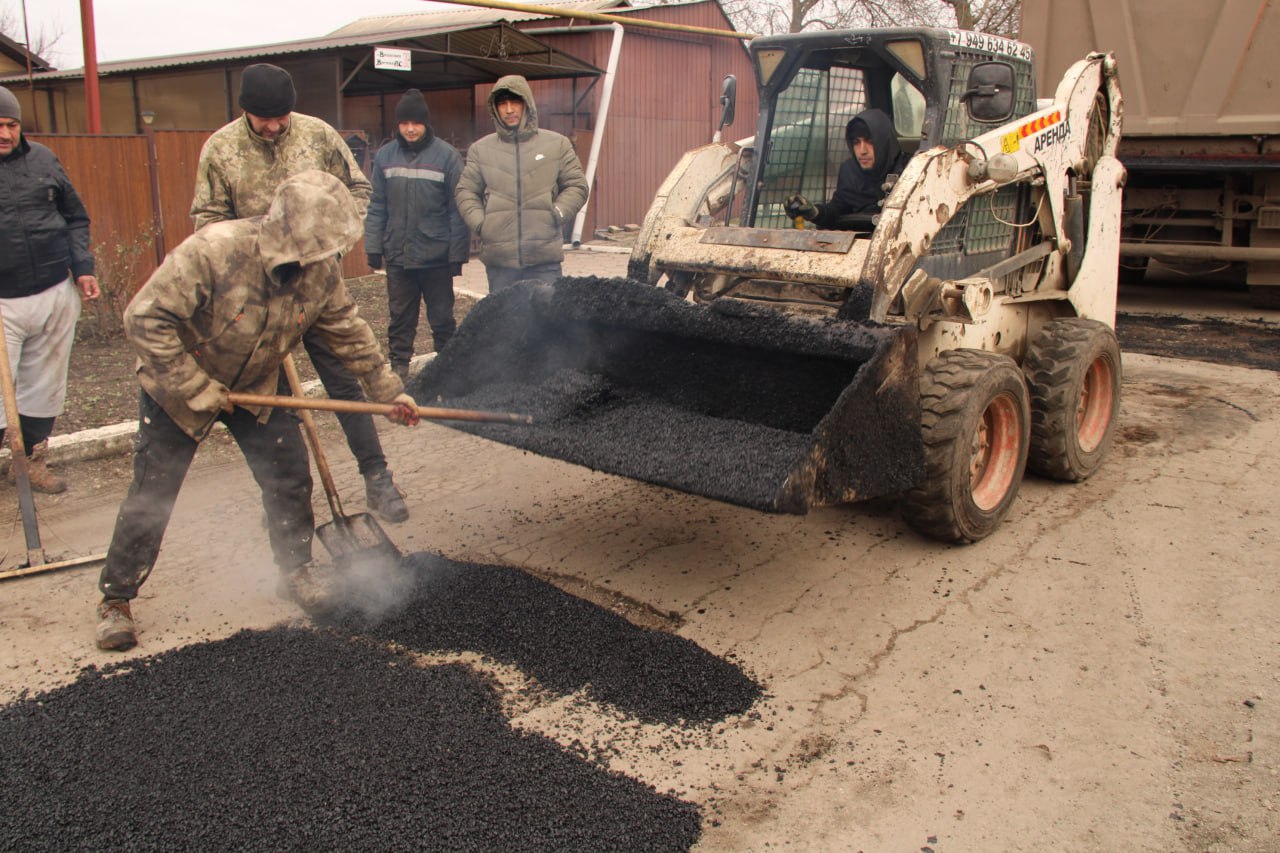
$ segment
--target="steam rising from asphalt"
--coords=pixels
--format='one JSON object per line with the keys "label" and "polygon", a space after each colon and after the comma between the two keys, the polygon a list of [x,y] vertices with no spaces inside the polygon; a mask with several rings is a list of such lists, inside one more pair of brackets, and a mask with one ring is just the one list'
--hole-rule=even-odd
{"label": "steam rising from asphalt", "polygon": [[413,598],[419,580],[412,571],[407,570],[403,561],[385,554],[370,554],[351,562],[348,567],[336,569],[330,587],[330,606],[357,615],[364,621],[376,623],[403,610]]}

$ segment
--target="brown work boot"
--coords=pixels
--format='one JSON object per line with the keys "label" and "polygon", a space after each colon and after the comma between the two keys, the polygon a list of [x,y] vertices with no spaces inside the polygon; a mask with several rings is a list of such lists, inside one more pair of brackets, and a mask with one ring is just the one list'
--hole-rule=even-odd
{"label": "brown work boot", "polygon": [[[47,440],[33,446],[31,454],[27,459],[28,479],[33,491],[49,494],[58,494],[67,490],[67,482],[53,473],[48,467],[46,460],[48,445]],[[11,463],[9,471],[9,478],[11,483],[16,483],[16,473]]]}
{"label": "brown work boot", "polygon": [[98,606],[97,610],[100,621],[96,630],[96,644],[101,650],[123,651],[133,648],[136,644],[136,632],[129,601],[120,599],[109,600],[105,599]]}
{"label": "brown work boot", "polygon": [[331,598],[331,592],[317,575],[313,571],[315,562],[310,562],[288,570],[282,569],[277,588],[278,597],[295,603],[307,611],[323,610]]}

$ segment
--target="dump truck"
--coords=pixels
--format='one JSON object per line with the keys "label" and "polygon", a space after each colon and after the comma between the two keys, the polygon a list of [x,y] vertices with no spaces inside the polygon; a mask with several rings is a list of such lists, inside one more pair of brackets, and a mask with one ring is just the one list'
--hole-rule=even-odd
{"label": "dump truck", "polygon": [[1023,0],[1022,35],[1036,50],[1041,81],[1063,71],[1084,50],[1112,50],[1121,66],[1128,98],[1123,138],[1117,154],[1129,173],[1122,206],[1121,281],[1141,282],[1151,259],[1184,275],[1233,269],[1215,280],[1235,283],[1242,271],[1253,304],[1280,309],[1280,53],[1280,4],[1267,0],[1120,0],[1103,4],[1075,0]]}
{"label": "dump truck", "polygon": [[[1114,329],[1120,198],[1125,172],[1116,157],[1123,108],[1113,56],[1092,53],[1070,67],[1048,99],[1037,98],[1033,50],[1021,42],[977,33],[934,28],[896,28],[764,36],[750,42],[761,106],[752,138],[713,143],[685,154],[659,189],[637,237],[626,279],[563,278],[550,285],[524,283],[480,300],[442,352],[410,385],[411,394],[443,405],[512,410],[532,414],[532,426],[465,425],[458,427],[538,454],[767,512],[792,512],[878,497],[897,500],[910,527],[939,540],[972,543],[990,534],[1011,510],[1026,469],[1060,480],[1080,481],[1097,471],[1111,443],[1121,400],[1121,360]],[[845,216],[832,228],[799,227],[786,208],[788,196],[830,197],[841,162],[851,155],[845,126],[867,107],[891,115],[900,144],[910,155],[876,213]]]}

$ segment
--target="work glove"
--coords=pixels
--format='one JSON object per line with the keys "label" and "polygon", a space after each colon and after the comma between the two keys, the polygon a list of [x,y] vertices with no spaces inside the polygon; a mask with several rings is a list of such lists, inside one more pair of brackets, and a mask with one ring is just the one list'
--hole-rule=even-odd
{"label": "work glove", "polygon": [[380,254],[368,254],[367,257],[370,268],[376,271],[383,269],[383,256]]}
{"label": "work glove", "polygon": [[391,422],[406,426],[415,426],[421,421],[418,414],[416,401],[407,393],[401,393],[391,401],[394,407],[386,416]]}
{"label": "work glove", "polygon": [[199,392],[187,401],[188,407],[195,412],[214,414],[221,412],[230,413],[234,411],[234,407],[229,398],[229,388],[216,380],[211,381]]}
{"label": "work glove", "polygon": [[787,198],[784,204],[784,208],[788,216],[792,218],[801,217],[807,220],[812,220],[817,217],[818,211],[815,205],[814,205],[802,195],[796,194]]}
{"label": "work glove", "polygon": [[452,277],[459,277],[462,273],[463,263],[450,263],[450,273]]}

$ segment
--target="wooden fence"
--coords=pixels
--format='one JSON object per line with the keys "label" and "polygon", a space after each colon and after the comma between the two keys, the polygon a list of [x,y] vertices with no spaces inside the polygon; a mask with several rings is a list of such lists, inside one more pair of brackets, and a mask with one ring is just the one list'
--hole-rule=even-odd
{"label": "wooden fence", "polygon": [[[99,277],[105,293],[119,294],[121,308],[153,272],[166,254],[193,232],[190,212],[200,151],[211,130],[158,130],[140,135],[29,134],[31,139],[49,147],[59,158],[91,216],[91,232]],[[344,275],[352,277],[368,273],[362,242],[343,259]]]}

